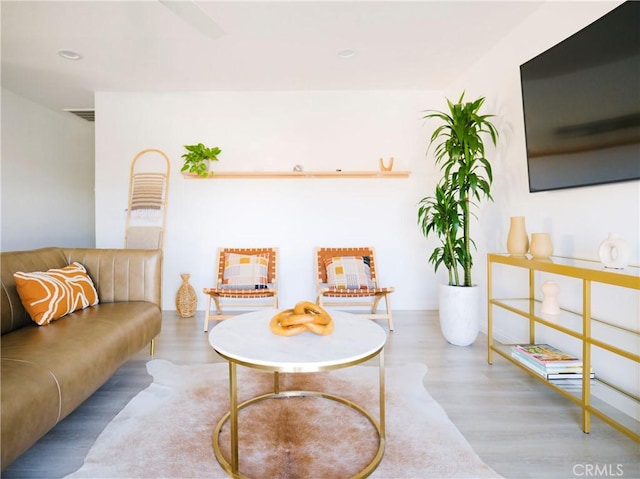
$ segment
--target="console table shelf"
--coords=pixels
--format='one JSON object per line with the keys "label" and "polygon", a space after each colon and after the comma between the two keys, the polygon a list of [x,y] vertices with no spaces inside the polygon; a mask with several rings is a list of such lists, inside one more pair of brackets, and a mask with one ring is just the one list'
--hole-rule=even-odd
{"label": "console table shelf", "polygon": [[[553,257],[548,260],[538,260],[525,256],[513,256],[506,254],[487,254],[488,335],[488,363],[492,365],[494,352],[517,366],[579,406],[582,411],[581,428],[587,434],[590,430],[590,418],[594,415],[634,440],[640,442],[640,423],[591,394],[600,391],[623,395],[640,405],[640,397],[606,381],[589,379],[589,375],[585,374],[580,387],[564,388],[562,381],[550,381],[532,371],[511,356],[511,344],[501,344],[494,339],[494,307],[506,311],[517,319],[528,321],[529,343],[535,343],[536,327],[543,326],[578,340],[582,346],[583,371],[590,371],[592,367],[591,350],[593,346],[636,363],[640,363],[638,351],[621,348],[623,337],[631,335],[640,341],[640,331],[603,321],[592,316],[591,283],[600,283],[640,291],[640,268],[632,266],[623,270],[605,269],[599,262],[560,257]],[[582,282],[582,311],[570,311],[563,308],[558,315],[551,316],[541,313],[541,302],[535,296],[535,273],[543,272],[577,279]],[[495,298],[493,292],[494,268],[496,264],[528,270],[529,281],[528,296],[523,298]]]}
{"label": "console table shelf", "polygon": [[259,179],[300,178],[409,178],[410,171],[304,171],[300,172],[288,171],[271,171],[237,172],[223,171],[221,172],[214,172],[214,174],[207,177],[201,177],[191,173],[183,173],[183,176],[188,179],[236,179],[245,178]]}

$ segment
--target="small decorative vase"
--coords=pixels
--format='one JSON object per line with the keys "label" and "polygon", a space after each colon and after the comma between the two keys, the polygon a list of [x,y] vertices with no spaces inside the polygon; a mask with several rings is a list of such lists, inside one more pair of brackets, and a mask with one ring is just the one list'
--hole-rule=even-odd
{"label": "small decorative vase", "polygon": [[559,287],[557,283],[553,280],[549,280],[544,282],[541,286],[543,297],[541,309],[541,313],[546,314],[552,315],[556,315],[560,313],[560,309],[558,301]]}
{"label": "small decorative vase", "polygon": [[390,159],[389,164],[385,164],[383,158],[379,158],[380,171],[385,171],[389,172],[392,171],[393,166],[394,162],[394,157],[390,157]]}
{"label": "small decorative vase", "polygon": [[197,305],[197,295],[189,280],[190,274],[180,274],[183,282],[178,291],[176,298],[176,309],[179,315],[184,318],[193,317],[195,313]]}
{"label": "small decorative vase", "polygon": [[553,253],[553,246],[550,233],[532,233],[531,237],[530,252],[534,259],[548,259]]}
{"label": "small decorative vase", "polygon": [[609,233],[608,238],[601,243],[599,249],[599,259],[606,268],[618,269],[622,269],[629,265],[629,250],[626,242],[616,233]]}
{"label": "small decorative vase", "polygon": [[510,218],[510,227],[507,240],[507,250],[509,254],[516,256],[523,256],[529,251],[529,241],[525,226],[525,220],[524,216],[514,216]]}

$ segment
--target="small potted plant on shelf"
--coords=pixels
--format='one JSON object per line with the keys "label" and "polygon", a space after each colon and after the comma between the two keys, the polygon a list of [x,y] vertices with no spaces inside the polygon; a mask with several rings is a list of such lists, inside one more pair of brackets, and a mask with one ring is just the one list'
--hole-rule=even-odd
{"label": "small potted plant on shelf", "polygon": [[[473,214],[472,209],[482,199],[491,199],[492,170],[490,162],[486,159],[483,137],[487,136],[496,145],[498,133],[495,127],[489,120],[493,115],[481,115],[479,111],[485,100],[483,96],[472,102],[464,102],[464,92],[456,104],[447,99],[448,112],[428,110],[423,118],[440,120],[441,124],[432,133],[429,146],[437,142],[434,152],[435,160],[443,175],[436,187],[434,195],[423,198],[419,203],[418,223],[425,237],[435,234],[441,243],[432,253],[428,261],[434,265],[435,272],[442,264],[448,271],[448,284],[439,286],[439,310],[441,328],[444,336],[450,343],[463,346],[473,343],[479,331],[479,292],[470,275],[473,263],[472,250],[475,246],[470,234],[470,224]],[[464,273],[460,278],[459,267]]]}
{"label": "small potted plant on shelf", "polygon": [[214,173],[209,169],[211,161],[218,161],[217,155],[221,154],[221,149],[217,147],[207,147],[201,143],[193,145],[184,145],[184,146],[188,153],[183,154],[184,163],[181,172],[195,173],[197,175],[201,177],[208,177]]}

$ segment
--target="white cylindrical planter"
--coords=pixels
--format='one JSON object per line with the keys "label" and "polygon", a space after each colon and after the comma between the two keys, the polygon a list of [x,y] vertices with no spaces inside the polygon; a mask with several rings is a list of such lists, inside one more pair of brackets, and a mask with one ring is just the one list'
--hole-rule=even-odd
{"label": "white cylindrical planter", "polygon": [[479,298],[480,290],[477,286],[466,287],[460,286],[452,286],[441,284],[439,290],[439,309],[440,325],[443,335],[448,342],[454,345],[461,346],[467,346],[473,343],[479,334],[480,312]]}

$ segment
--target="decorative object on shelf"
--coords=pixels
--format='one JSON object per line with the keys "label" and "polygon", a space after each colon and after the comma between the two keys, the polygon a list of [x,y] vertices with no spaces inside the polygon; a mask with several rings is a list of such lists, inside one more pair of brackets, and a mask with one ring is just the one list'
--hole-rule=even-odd
{"label": "decorative object on shelf", "polygon": [[616,269],[623,269],[627,267],[629,263],[629,251],[628,246],[625,240],[615,233],[609,233],[608,238],[601,243],[598,252],[601,263],[607,268]]}
{"label": "decorative object on shelf", "polygon": [[[466,345],[474,342],[479,326],[480,316],[479,293],[471,291],[479,287],[473,285],[471,275],[473,241],[470,234],[470,224],[474,215],[472,208],[478,206],[481,199],[492,199],[490,191],[493,177],[491,164],[485,156],[484,137],[488,137],[495,146],[497,142],[498,133],[495,127],[488,119],[494,115],[479,114],[485,98],[481,97],[472,102],[463,102],[464,92],[455,104],[447,99],[449,112],[428,110],[423,119],[438,119],[440,123],[431,135],[429,147],[436,142],[434,154],[436,164],[440,167],[442,177],[436,186],[434,195],[423,198],[419,203],[418,224],[425,238],[435,233],[441,244],[435,248],[429,258],[436,272],[441,264],[448,270],[448,286],[459,291],[440,295],[440,323],[443,334],[451,344]],[[449,331],[459,331],[467,328],[470,340],[460,341],[449,339]],[[447,314],[456,310],[456,306],[461,307],[465,314]],[[464,278],[459,277],[458,265],[463,266]]]}
{"label": "decorative object on shelf", "polygon": [[296,304],[294,308],[284,310],[276,314],[270,321],[270,328],[273,333],[282,336],[291,336],[299,334],[305,331],[310,331],[320,335],[328,335],[332,333],[334,328],[334,324],[330,315],[321,307],[314,303],[307,301],[301,301]]}
{"label": "decorative object on shelf", "polygon": [[303,172],[304,170],[303,166],[299,164],[295,164],[297,165],[294,165],[293,170],[295,172]]}
{"label": "decorative object on shelf", "polygon": [[182,155],[184,162],[181,172],[190,172],[202,177],[207,177],[214,174],[210,167],[210,163],[213,161],[218,161],[217,155],[221,154],[221,149],[217,147],[207,147],[201,143],[194,145],[184,145],[184,147],[188,152]]}
{"label": "decorative object on shelf", "polygon": [[394,157],[390,157],[390,160],[388,165],[384,162],[383,158],[379,158],[380,170],[383,171],[392,171],[394,162]]}
{"label": "decorative object on shelf", "polygon": [[525,220],[524,216],[512,216],[510,219],[510,227],[507,240],[507,250],[511,255],[518,256],[524,256],[529,250],[529,241],[525,225]]}
{"label": "decorative object on shelf", "polygon": [[552,315],[556,315],[560,313],[560,307],[558,301],[558,295],[560,291],[559,285],[554,280],[549,280],[544,282],[541,286],[543,297],[541,308],[541,313],[546,314]]}
{"label": "decorative object on shelf", "polygon": [[548,259],[552,255],[554,250],[552,241],[550,233],[532,233],[531,237],[530,252],[534,259]]}
{"label": "decorative object on shelf", "polygon": [[181,318],[193,317],[196,311],[197,305],[197,295],[195,290],[189,282],[190,274],[180,274],[183,282],[178,291],[176,297],[176,309]]}

